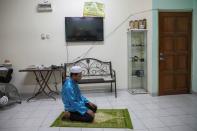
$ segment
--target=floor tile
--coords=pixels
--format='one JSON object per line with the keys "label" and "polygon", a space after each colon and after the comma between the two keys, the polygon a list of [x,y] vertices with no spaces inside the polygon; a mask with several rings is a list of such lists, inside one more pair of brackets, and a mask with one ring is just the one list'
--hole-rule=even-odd
{"label": "floor tile", "polygon": [[127,129],[122,129],[110,128],[104,128],[104,131],[125,131]]}
{"label": "floor tile", "polygon": [[173,131],[168,127],[164,127],[162,128],[150,128],[149,131]]}
{"label": "floor tile", "polygon": [[177,126],[171,127],[169,128],[173,131],[197,131],[188,126],[184,125],[185,126]]}
{"label": "floor tile", "polygon": [[165,127],[165,125],[157,118],[145,118],[141,120],[143,121],[143,122],[146,127],[149,128],[163,127]]}
{"label": "floor tile", "polygon": [[25,120],[23,124],[23,127],[28,127],[41,126],[42,123],[44,119],[42,118],[30,118],[26,120]]}
{"label": "floor tile", "polygon": [[79,128],[72,128],[60,127],[60,131],[81,131],[83,129]]}
{"label": "floor tile", "polygon": [[179,120],[176,116],[168,116],[166,117],[159,117],[159,119],[165,124],[163,125],[170,126],[175,126],[180,125],[184,125],[184,124],[181,120],[180,122],[180,118]]}
{"label": "floor tile", "polygon": [[139,118],[153,118],[154,117],[154,113],[153,115],[149,110],[140,110],[138,111],[134,111],[135,115]]}
{"label": "floor tile", "polygon": [[58,127],[42,127],[38,128],[38,131],[59,131],[61,129]]}
{"label": "floor tile", "polygon": [[35,127],[31,128],[27,127],[29,128],[19,127],[21,128],[16,127],[14,128],[9,128],[1,130],[0,131],[38,131],[38,128],[40,127]]}
{"label": "floor tile", "polygon": [[17,127],[15,128],[24,127],[24,123],[26,119],[12,119],[7,122],[3,124],[5,125],[1,126],[4,128],[10,128]]}
{"label": "floor tile", "polygon": [[82,128],[82,131],[104,131],[104,129],[102,128]]}
{"label": "floor tile", "polygon": [[138,129],[147,129],[142,121],[138,119],[133,119],[132,122],[133,127],[135,130]]}

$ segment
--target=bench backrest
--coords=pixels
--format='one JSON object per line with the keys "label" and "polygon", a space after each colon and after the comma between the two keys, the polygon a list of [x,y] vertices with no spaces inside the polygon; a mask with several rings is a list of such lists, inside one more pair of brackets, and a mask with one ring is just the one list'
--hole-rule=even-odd
{"label": "bench backrest", "polygon": [[110,61],[108,62],[104,62],[94,58],[84,58],[72,63],[65,63],[64,67],[66,74],[67,78],[70,74],[70,70],[72,66],[77,65],[75,66],[80,66],[82,69],[82,75],[85,76],[110,76],[108,75],[112,76],[112,66]]}

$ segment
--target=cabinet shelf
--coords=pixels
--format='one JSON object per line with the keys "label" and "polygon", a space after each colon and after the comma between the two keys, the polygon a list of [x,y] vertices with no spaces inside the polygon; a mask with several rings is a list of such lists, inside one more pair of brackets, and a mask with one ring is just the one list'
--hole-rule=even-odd
{"label": "cabinet shelf", "polygon": [[146,31],[147,32],[149,30],[145,29],[128,29],[128,32],[141,32],[142,30],[142,32]]}
{"label": "cabinet shelf", "polygon": [[140,47],[141,48],[145,46],[146,45],[130,45],[133,47]]}
{"label": "cabinet shelf", "polygon": [[141,78],[145,76],[139,76],[141,77],[134,75],[130,75],[128,76],[136,78]]}
{"label": "cabinet shelf", "polygon": [[141,64],[145,63],[145,61],[141,62],[142,61],[139,61],[135,62],[137,61],[132,61],[132,59],[129,59],[129,61],[135,64]]}
{"label": "cabinet shelf", "polygon": [[[142,29],[132,30],[134,29],[127,31],[128,45],[128,81],[128,90],[136,90],[134,91],[137,92],[139,91],[136,91],[138,89],[147,91],[147,53],[147,30]],[[137,89],[136,88],[137,86]]]}

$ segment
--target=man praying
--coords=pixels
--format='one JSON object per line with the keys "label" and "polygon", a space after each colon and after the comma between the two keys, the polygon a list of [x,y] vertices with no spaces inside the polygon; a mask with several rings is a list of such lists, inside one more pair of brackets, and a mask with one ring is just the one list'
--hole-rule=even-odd
{"label": "man praying", "polygon": [[97,106],[88,100],[88,99],[81,95],[81,94],[78,83],[81,80],[82,76],[82,71],[81,67],[77,66],[73,66],[70,71],[70,76],[64,83],[62,89],[62,100],[64,104],[64,108],[65,110],[62,120],[68,120],[68,119],[72,121],[91,122],[94,120],[95,115],[97,108]]}

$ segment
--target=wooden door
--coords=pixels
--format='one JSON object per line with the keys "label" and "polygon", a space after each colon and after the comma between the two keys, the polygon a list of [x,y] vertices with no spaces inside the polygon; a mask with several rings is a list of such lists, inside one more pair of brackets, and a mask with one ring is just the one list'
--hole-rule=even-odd
{"label": "wooden door", "polygon": [[191,37],[192,13],[190,12],[160,12],[159,15],[159,95],[164,95],[179,94],[188,93],[190,92],[191,78]]}

